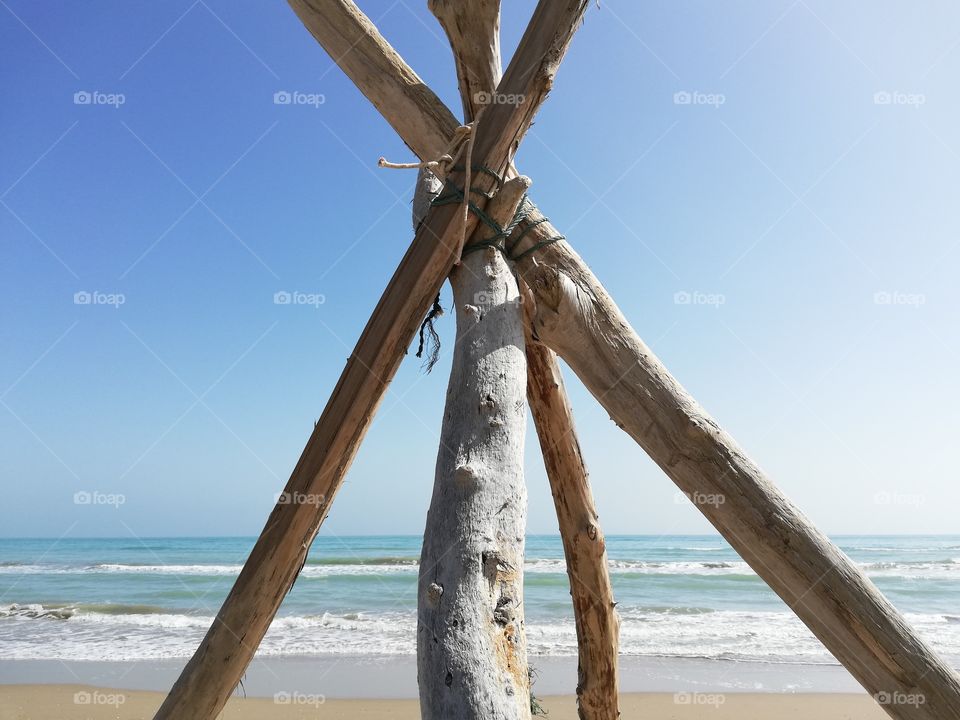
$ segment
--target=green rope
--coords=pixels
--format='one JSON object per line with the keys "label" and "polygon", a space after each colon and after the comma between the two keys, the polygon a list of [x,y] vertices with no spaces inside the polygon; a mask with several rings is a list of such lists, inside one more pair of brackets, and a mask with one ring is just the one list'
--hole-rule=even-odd
{"label": "green rope", "polygon": [[[516,262],[542,248],[564,239],[563,235],[554,236],[537,243],[518,255],[513,252],[522,239],[534,228],[549,221],[545,216],[533,222],[528,219],[538,209],[526,193],[518,205],[517,211],[506,226],[502,227],[474,203],[468,199],[467,203],[469,210],[475,214],[479,220],[494,232],[492,236],[472,244],[463,249],[462,256],[489,247],[497,249],[509,260]],[[447,180],[446,186],[450,189],[447,193],[439,195],[431,202],[436,206],[462,203],[464,199],[464,191]],[[485,166],[477,166],[471,170],[484,173],[494,178],[497,182],[498,187],[502,187],[504,180],[499,174]],[[478,188],[470,187],[468,192],[491,199],[495,192],[486,192]],[[529,223],[520,232],[514,241],[507,246],[507,241],[519,225],[525,222]],[[462,166],[454,170],[464,170]]]}

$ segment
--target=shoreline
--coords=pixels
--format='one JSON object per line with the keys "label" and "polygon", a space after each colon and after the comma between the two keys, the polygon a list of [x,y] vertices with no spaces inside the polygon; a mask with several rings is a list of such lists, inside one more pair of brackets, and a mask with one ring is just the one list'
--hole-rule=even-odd
{"label": "shoreline", "polygon": [[[712,720],[768,720],[773,717],[783,720],[883,720],[888,716],[867,694],[763,694],[751,693],[707,694],[628,693],[620,695],[622,717],[644,717],[653,720],[695,720],[708,714]],[[150,720],[164,698],[164,693],[145,691],[119,691],[101,687],[74,684],[70,685],[0,685],[0,718],[14,720]],[[364,700],[328,699],[321,696],[295,695],[276,698],[231,698],[221,716],[225,720],[301,720],[319,715],[332,720],[353,720],[359,716],[367,720],[420,720],[417,700],[368,699]],[[537,696],[551,720],[577,720],[574,696]]]}
{"label": "shoreline", "polygon": [[[863,693],[861,686],[839,665],[765,663],[689,658],[661,658],[624,656],[620,658],[620,684],[622,693],[637,693],[822,694],[827,695]],[[255,657],[244,677],[244,689],[248,698],[270,698],[279,693],[317,694],[332,699],[416,699],[417,693],[415,656],[327,656],[303,657]],[[0,660],[0,687],[82,685],[132,691],[167,692],[178,676],[188,658],[154,660],[120,661]],[[534,657],[530,660],[537,673],[533,691],[539,696],[563,696],[573,693],[577,680],[577,657]]]}

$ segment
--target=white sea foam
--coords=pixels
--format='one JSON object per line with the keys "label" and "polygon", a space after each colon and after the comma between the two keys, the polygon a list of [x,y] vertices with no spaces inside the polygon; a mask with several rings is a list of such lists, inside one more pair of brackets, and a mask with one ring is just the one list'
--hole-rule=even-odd
{"label": "white sea foam", "polygon": [[[33,605],[0,605],[0,640],[6,657],[14,659],[133,660],[190,656],[213,619],[213,615],[176,612],[113,612]],[[621,652],[627,656],[692,657],[768,662],[834,663],[812,634],[789,612],[712,611],[684,612],[621,607]],[[258,652],[267,656],[361,655],[414,654],[417,616],[412,610],[376,613],[364,612],[277,617]],[[528,645],[532,655],[571,656],[576,654],[576,631],[571,618],[547,622],[527,621]],[[960,618],[951,615],[911,614],[907,619],[940,651],[951,657],[960,656]]]}
{"label": "white sea foam", "polygon": [[[126,564],[104,563],[90,566],[50,565],[33,564],[0,566],[0,575],[144,574],[223,577],[237,576],[242,568],[240,564]],[[608,561],[611,574],[668,575],[714,575],[751,576],[756,574],[746,562],[736,560],[696,561],[648,561],[612,559]],[[960,557],[931,561],[890,561],[862,562],[858,565],[871,577],[898,577],[918,579],[960,579]],[[404,563],[370,564],[363,563],[307,564],[300,572],[301,577],[311,578],[334,576],[417,575],[419,567],[415,562]],[[535,574],[565,574],[567,565],[562,558],[532,559],[525,564],[525,572]]]}

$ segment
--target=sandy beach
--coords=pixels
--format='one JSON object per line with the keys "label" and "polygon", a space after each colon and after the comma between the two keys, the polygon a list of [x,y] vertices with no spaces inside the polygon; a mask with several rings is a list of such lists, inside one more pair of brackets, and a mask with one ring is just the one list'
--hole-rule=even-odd
{"label": "sandy beach", "polygon": [[[714,720],[809,720],[881,720],[887,716],[868,696],[848,694],[756,694],[740,693],[718,694],[691,694],[642,693],[623,695],[621,704],[623,718],[648,718],[652,720],[688,720],[707,718]],[[149,720],[163,699],[162,692],[115,690],[78,685],[0,685],[0,720]],[[285,698],[233,698],[221,716],[225,720],[295,720],[321,717],[333,720],[357,718],[411,720],[419,718],[417,701],[406,699],[324,700],[319,696],[302,695]],[[540,699],[551,720],[575,720],[577,716],[573,696],[552,696]]]}

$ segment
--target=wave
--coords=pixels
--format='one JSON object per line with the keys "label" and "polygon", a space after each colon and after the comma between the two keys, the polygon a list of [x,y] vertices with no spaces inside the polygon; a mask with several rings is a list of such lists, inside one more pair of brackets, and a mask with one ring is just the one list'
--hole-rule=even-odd
{"label": "wave", "polygon": [[[129,660],[189,657],[212,622],[213,614],[194,614],[183,610],[167,611],[149,606],[100,604],[83,606],[21,605],[0,606],[0,638],[6,658],[17,659]],[[677,658],[702,658],[769,663],[831,664],[835,662],[798,619],[786,611],[742,611],[654,606],[621,608],[620,648],[622,655]],[[257,654],[265,656],[411,655],[415,652],[417,619],[415,610],[375,612],[351,612],[280,616],[273,622]],[[527,619],[528,649],[533,656],[576,656],[576,628],[571,617],[548,620]],[[960,652],[960,617],[954,615],[908,614],[909,621],[943,653],[956,657]]]}
{"label": "wave", "polygon": [[[227,577],[237,576],[243,566],[239,564],[148,564],[102,563],[88,566],[0,564],[0,574],[25,575],[96,574],[134,574]],[[707,560],[656,561],[611,559],[608,564],[612,575],[735,576],[751,577],[757,575],[748,564],[740,560]],[[300,574],[300,578],[319,578],[335,576],[417,575],[419,568],[418,561],[409,557],[361,559],[336,558],[306,564]],[[857,563],[871,577],[923,579],[960,579],[960,558],[941,558],[936,560],[913,561],[875,561]],[[531,574],[566,574],[566,564],[563,558],[528,559],[524,570]]]}
{"label": "wave", "polygon": [[352,557],[331,557],[309,558],[307,561],[307,566],[316,565],[322,566],[327,565],[335,566],[346,565],[381,565],[390,566],[395,565],[402,566],[419,565],[419,557],[411,556],[398,556],[376,557],[367,558],[351,556]]}

